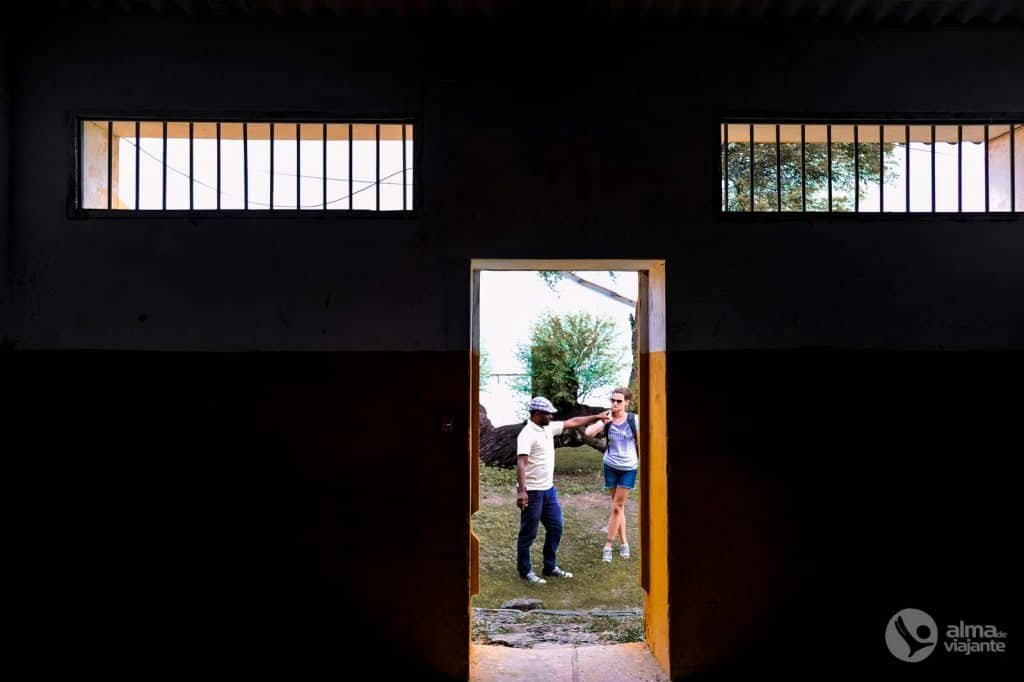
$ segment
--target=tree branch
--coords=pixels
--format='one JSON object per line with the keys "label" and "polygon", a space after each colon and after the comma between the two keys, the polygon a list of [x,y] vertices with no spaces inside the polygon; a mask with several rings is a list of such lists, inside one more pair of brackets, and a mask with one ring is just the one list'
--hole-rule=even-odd
{"label": "tree branch", "polygon": [[563,277],[571,280],[581,285],[616,301],[635,308],[636,301],[628,298],[608,288],[585,279],[574,273],[569,271],[559,271],[559,274]]}

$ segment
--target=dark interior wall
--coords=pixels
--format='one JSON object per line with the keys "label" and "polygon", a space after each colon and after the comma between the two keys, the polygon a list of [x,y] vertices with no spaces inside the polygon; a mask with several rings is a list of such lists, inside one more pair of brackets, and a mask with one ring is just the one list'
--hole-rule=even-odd
{"label": "dark interior wall", "polygon": [[1024,111],[1024,93],[1012,85],[1024,62],[1018,31],[832,31],[821,34],[766,30],[679,36],[653,34],[620,37],[614,50],[599,49],[612,40],[589,35],[583,61],[576,41],[525,58],[498,78],[488,60],[473,82],[454,94],[449,116],[444,149],[454,157],[454,168],[476,168],[443,187],[450,242],[464,254],[532,254],[540,241],[548,254],[564,257],[594,257],[609,254],[608,235],[620,234],[613,251],[624,256],[667,256],[670,349],[832,347],[964,348],[1019,346],[1024,338],[1024,317],[1016,302],[1024,292],[1019,257],[1024,236],[1019,217],[1000,222],[965,222],[956,218],[847,220],[728,221],[717,218],[718,114],[811,112],[977,114]]}
{"label": "dark interior wall", "polygon": [[11,155],[10,128],[10,107],[9,60],[7,52],[6,31],[0,33],[0,41],[4,41],[0,48],[0,337],[5,343],[16,335],[13,328],[14,320],[8,275],[10,250],[8,245],[10,212],[11,213],[9,164]]}
{"label": "dark interior wall", "polygon": [[[345,679],[369,679],[356,671],[382,668],[400,679],[464,679],[468,654],[466,524],[466,430],[441,431],[444,408],[463,397],[469,370],[463,353],[164,353],[85,351],[4,353],[5,390],[0,400],[5,425],[19,436],[5,448],[10,511],[10,544],[18,556],[8,564],[18,587],[11,594],[16,633],[11,644],[38,671],[100,670],[119,678],[211,671],[303,678],[328,671]],[[411,383],[428,386],[430,396],[414,409],[397,405],[393,393]]]}
{"label": "dark interior wall", "polygon": [[[37,593],[56,609],[72,602],[82,633],[96,609],[122,614],[138,651],[216,653],[301,661],[370,652],[456,678],[466,673],[466,441],[439,430],[444,417],[462,418],[467,397],[468,257],[665,258],[668,282],[672,664],[678,672],[724,673],[762,661],[810,672],[836,650],[872,672],[889,663],[881,635],[893,611],[913,604],[946,617],[998,621],[1009,616],[999,592],[1010,580],[1002,539],[1010,537],[1004,439],[1015,442],[1000,390],[1019,384],[1019,354],[991,352],[1024,344],[1024,226],[1019,219],[726,220],[716,217],[717,114],[745,112],[1024,112],[1020,29],[684,30],[653,26],[550,28],[462,24],[449,30],[372,23],[234,22],[108,18],[50,26],[18,46],[12,88],[15,148],[11,254],[20,348],[181,350],[317,350],[323,353],[225,354],[39,352],[8,355],[10,412],[47,455],[21,460],[38,558],[29,569],[47,579]],[[207,220],[67,219],[70,113],[87,110],[418,115],[423,209],[416,217]],[[904,511],[958,506],[975,511],[904,532]],[[62,548],[71,547],[79,580],[59,583]],[[839,645],[806,621],[838,623]],[[79,443],[100,444],[100,454],[82,459]],[[363,626],[354,638],[340,638],[343,623]],[[963,354],[899,350],[971,349]],[[37,632],[54,626],[41,612]]]}
{"label": "dark interior wall", "polygon": [[[465,321],[444,294],[465,258],[514,255],[658,257],[670,258],[671,348],[768,348],[814,346],[933,348],[1014,347],[1022,342],[1020,250],[1024,236],[1017,219],[969,223],[955,217],[860,220],[726,221],[716,218],[717,114],[747,112],[1024,113],[1024,93],[1013,85],[1024,64],[1018,29],[746,31],[690,33],[628,26],[618,33],[604,26],[560,42],[551,28],[532,37],[544,50],[519,51],[523,33],[467,23],[449,31],[367,25],[189,23],[109,19],[54,29],[29,42],[22,57],[15,113],[18,135],[35,141],[16,156],[15,259],[24,278],[25,329],[18,342],[27,347],[440,349],[463,343]],[[419,219],[339,220],[67,220],[70,113],[100,111],[393,113],[420,116],[425,210]],[[386,273],[360,288],[385,260]],[[610,252],[607,237],[629,230]],[[619,51],[601,50],[615,38]]]}
{"label": "dark interior wall", "polygon": [[1008,463],[1019,448],[1017,406],[1011,395],[1024,376],[1022,353],[978,353],[803,350],[669,353],[669,388],[675,417],[669,421],[671,577],[673,671],[700,679],[740,679],[777,670],[794,679],[819,679],[822,675],[847,679],[1005,679],[1016,664],[1009,654],[958,656],[940,651],[913,667],[890,656],[883,635],[890,618],[904,607],[929,612],[942,630],[955,623],[992,624],[1011,633],[1019,621],[1011,595],[1020,564],[1009,541],[1018,501]]}
{"label": "dark interior wall", "polygon": [[22,199],[15,205],[19,264],[24,274],[25,330],[20,343],[29,347],[209,349],[442,349],[444,328],[430,303],[440,299],[441,277],[423,261],[419,248],[428,233],[421,222],[407,218],[358,221],[315,218],[304,220],[122,220],[69,221],[65,214],[69,188],[71,115],[84,112],[240,112],[379,115],[434,115],[425,99],[428,84],[417,65],[395,57],[392,51],[407,52],[408,34],[382,40],[359,29],[282,32],[267,22],[243,29],[232,21],[213,25],[105,20],[59,27],[31,44],[19,77],[18,134],[40,142],[23,150],[16,182]]}
{"label": "dark interior wall", "polygon": [[[18,471],[33,552],[24,563],[33,588],[25,594],[37,647],[58,641],[71,658],[127,671],[189,668],[207,660],[227,671],[274,669],[283,676],[308,665],[342,673],[386,661],[390,673],[465,678],[468,658],[468,579],[467,354],[443,352],[450,336],[443,304],[446,291],[469,282],[468,268],[445,270],[424,219],[100,220],[67,220],[69,114],[79,111],[310,112],[312,116],[414,114],[422,118],[420,142],[427,145],[437,129],[437,105],[415,61],[394,62],[391,41],[355,28],[281,32],[271,23],[210,25],[100,20],[61,26],[25,42],[17,74],[17,134],[39,144],[19,147],[15,243],[25,332],[17,340],[20,348],[64,348],[61,352],[14,353],[5,373],[11,389],[6,412],[45,456],[22,461]],[[309,350],[341,352],[223,354],[129,353],[123,350]],[[443,417],[458,415],[458,429],[441,432]],[[122,352],[67,352],[69,348],[109,348]]]}

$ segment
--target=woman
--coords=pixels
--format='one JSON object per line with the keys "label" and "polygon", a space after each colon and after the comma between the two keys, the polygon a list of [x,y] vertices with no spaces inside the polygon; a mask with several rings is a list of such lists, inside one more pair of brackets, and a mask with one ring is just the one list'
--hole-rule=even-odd
{"label": "woman", "polygon": [[638,465],[637,427],[636,416],[627,410],[633,396],[629,388],[615,388],[611,396],[611,416],[586,428],[585,434],[592,438],[604,430],[607,446],[603,460],[603,469],[605,480],[605,488],[611,494],[611,512],[607,529],[607,541],[602,551],[602,562],[611,562],[613,543],[617,535],[621,538],[620,557],[629,558],[630,554],[626,531],[625,504],[630,491],[635,487]]}

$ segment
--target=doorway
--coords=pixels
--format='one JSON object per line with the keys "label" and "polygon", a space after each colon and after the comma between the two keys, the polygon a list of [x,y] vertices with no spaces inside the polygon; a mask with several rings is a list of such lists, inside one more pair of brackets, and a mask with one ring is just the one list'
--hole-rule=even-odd
{"label": "doorway", "polygon": [[471,263],[471,280],[470,429],[469,465],[470,469],[469,512],[470,602],[472,619],[472,597],[480,592],[480,542],[473,530],[473,516],[480,508],[480,337],[481,273],[489,271],[546,271],[550,272],[629,271],[637,273],[636,329],[638,358],[636,378],[640,417],[637,436],[641,453],[638,478],[639,526],[635,531],[640,541],[638,580],[643,602],[643,640],[663,670],[668,670],[668,605],[666,427],[665,346],[665,263],[661,260],[618,260],[474,259]]}

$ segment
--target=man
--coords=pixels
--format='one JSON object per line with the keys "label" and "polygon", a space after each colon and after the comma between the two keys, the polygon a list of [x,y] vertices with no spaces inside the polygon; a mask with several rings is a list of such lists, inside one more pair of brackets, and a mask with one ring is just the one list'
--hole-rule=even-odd
{"label": "man", "polygon": [[530,417],[517,438],[517,505],[521,511],[521,522],[517,545],[517,567],[520,577],[532,584],[543,584],[547,582],[532,570],[530,548],[537,534],[539,522],[544,524],[546,535],[543,550],[543,575],[571,579],[572,574],[559,568],[556,563],[556,554],[563,528],[562,514],[553,481],[555,451],[553,438],[566,430],[587,426],[608,417],[608,413],[577,417],[564,421],[551,422],[552,416],[557,410],[547,398],[538,395],[529,402]]}

